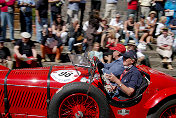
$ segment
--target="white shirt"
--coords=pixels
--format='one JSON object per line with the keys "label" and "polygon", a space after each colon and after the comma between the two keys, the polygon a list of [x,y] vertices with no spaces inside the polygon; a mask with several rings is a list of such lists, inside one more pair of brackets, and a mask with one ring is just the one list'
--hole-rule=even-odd
{"label": "white shirt", "polygon": [[159,35],[161,31],[162,27],[163,29],[165,25],[161,23],[157,23],[156,31],[155,35]]}
{"label": "white shirt", "polygon": [[137,58],[145,57],[145,55],[141,52],[137,51],[136,55],[137,53]]}
{"label": "white shirt", "polygon": [[[86,31],[87,30],[89,25],[89,21],[86,21],[83,26],[83,30]],[[101,26],[100,25],[97,31],[98,32],[102,32],[103,31]]]}
{"label": "white shirt", "polygon": [[165,37],[164,36],[162,33],[157,39],[157,46],[168,45],[172,46],[173,42],[173,37],[168,35],[169,36]]}
{"label": "white shirt", "polygon": [[150,17],[145,18],[151,23],[154,23],[156,18],[155,18],[151,20]]}
{"label": "white shirt", "polygon": [[109,25],[119,27],[122,29],[123,29],[123,21],[119,21],[117,24],[116,18],[115,18],[111,19],[111,20]]}
{"label": "white shirt", "polygon": [[150,7],[151,5],[151,1],[153,0],[139,0],[141,6],[146,6]]}

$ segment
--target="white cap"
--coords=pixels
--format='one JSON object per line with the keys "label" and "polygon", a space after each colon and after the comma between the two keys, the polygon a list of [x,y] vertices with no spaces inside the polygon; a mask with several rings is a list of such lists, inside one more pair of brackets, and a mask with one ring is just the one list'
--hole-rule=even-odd
{"label": "white cap", "polygon": [[22,32],[21,35],[23,38],[31,38],[31,34],[27,32]]}

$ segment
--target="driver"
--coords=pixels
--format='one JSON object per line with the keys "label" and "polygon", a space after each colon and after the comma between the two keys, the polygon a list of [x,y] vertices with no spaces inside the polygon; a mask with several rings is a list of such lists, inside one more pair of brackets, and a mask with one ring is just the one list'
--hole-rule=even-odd
{"label": "driver", "polygon": [[111,82],[115,82],[117,84],[116,89],[116,93],[118,90],[118,94],[116,94],[119,100],[120,98],[121,100],[129,98],[133,96],[135,91],[135,90],[139,88],[142,82],[142,76],[138,69],[135,66],[135,62],[136,64],[137,57],[136,53],[132,50],[130,50],[125,53],[121,55],[123,55],[123,64],[125,68],[125,69],[121,75],[120,78],[117,78],[113,73],[109,74],[107,74],[108,77]]}
{"label": "driver", "polygon": [[104,75],[105,74],[111,74],[111,73],[116,76],[118,77],[119,76],[123,73],[124,69],[123,63],[123,59],[121,55],[123,53],[125,53],[126,49],[124,45],[120,44],[117,44],[116,47],[113,47],[109,49],[113,50],[113,58],[116,60],[111,63],[104,64],[100,62],[98,62],[98,66],[100,66],[104,69],[102,69]]}

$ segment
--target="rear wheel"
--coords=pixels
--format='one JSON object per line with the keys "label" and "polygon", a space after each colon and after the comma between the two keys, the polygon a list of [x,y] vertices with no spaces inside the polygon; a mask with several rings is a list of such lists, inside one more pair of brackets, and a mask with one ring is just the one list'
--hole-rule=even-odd
{"label": "rear wheel", "polygon": [[[84,118],[108,118],[109,116],[109,107],[105,96],[99,89],[92,85],[91,86],[89,84],[85,83],[70,83],[72,84],[65,85],[62,90],[55,94],[52,99],[49,108],[49,118]],[[87,95],[87,92],[89,88],[90,87],[90,90]]]}
{"label": "rear wheel", "polygon": [[172,100],[171,100],[166,103],[159,108],[156,112],[148,116],[147,118],[176,118],[176,99]]}

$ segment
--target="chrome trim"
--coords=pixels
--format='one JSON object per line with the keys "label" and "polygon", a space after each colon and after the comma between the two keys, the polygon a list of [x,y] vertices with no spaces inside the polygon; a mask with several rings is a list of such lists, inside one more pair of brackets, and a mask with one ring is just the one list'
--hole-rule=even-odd
{"label": "chrome trim", "polygon": [[47,117],[45,116],[34,115],[22,114],[18,114],[14,113],[13,115],[18,116],[24,116],[28,117],[26,116],[37,117]]}
{"label": "chrome trim", "polygon": [[[36,86],[32,86],[20,85],[7,84],[7,86],[12,86],[25,87],[29,87],[42,88],[48,88],[46,87],[42,87]],[[51,87],[50,88],[55,89],[59,89],[61,88],[57,88]],[[4,85],[5,84],[0,84],[0,85]]]}

